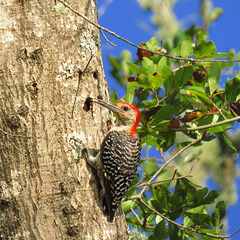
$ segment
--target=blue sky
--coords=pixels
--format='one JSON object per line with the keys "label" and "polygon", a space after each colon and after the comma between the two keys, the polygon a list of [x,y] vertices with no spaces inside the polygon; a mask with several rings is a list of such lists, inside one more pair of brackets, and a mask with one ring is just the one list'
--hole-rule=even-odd
{"label": "blue sky", "polygon": [[[137,44],[148,41],[154,35],[154,26],[151,22],[151,12],[146,12],[142,10],[136,0],[98,0],[98,8],[104,5],[102,4],[108,2],[110,3],[103,14],[99,19],[100,25],[107,28],[121,36]],[[213,7],[221,7],[224,11],[223,15],[215,22],[211,25],[209,39],[213,40],[219,52],[225,52],[232,48],[239,52],[240,50],[240,33],[239,29],[240,17],[240,0],[213,0]],[[108,55],[120,56],[122,50],[127,49],[132,52],[133,59],[136,55],[136,49],[124,42],[108,34],[106,34],[110,41],[118,45],[115,47],[111,47],[102,37],[102,50],[105,73],[110,89],[116,89],[120,97],[124,97],[125,91],[121,90],[112,77],[109,72],[111,69],[107,59]],[[178,19],[181,21],[186,20],[186,16],[190,16],[198,19],[197,15],[199,11],[200,0],[179,0],[176,4],[174,9]],[[240,212],[240,200],[239,197],[237,203],[229,208],[227,216],[228,216],[229,227],[228,232],[229,234],[237,230],[240,226],[239,216]],[[141,27],[142,23],[150,25],[150,32],[145,32]],[[238,196],[240,196],[240,178],[236,179],[238,187]],[[231,240],[235,240],[240,239],[240,232],[238,234],[232,237]],[[238,160],[238,166],[240,166],[240,160]]]}

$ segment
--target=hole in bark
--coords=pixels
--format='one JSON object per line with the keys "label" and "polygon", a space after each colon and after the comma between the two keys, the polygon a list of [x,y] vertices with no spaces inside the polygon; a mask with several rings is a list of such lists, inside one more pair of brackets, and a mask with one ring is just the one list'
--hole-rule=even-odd
{"label": "hole in bark", "polygon": [[33,82],[32,85],[35,89],[37,87],[37,83],[35,82]]}
{"label": "hole in bark", "polygon": [[109,132],[110,128],[111,130],[112,124],[111,120],[107,120],[106,124],[107,122],[107,128]]}
{"label": "hole in bark", "polygon": [[79,232],[79,227],[77,226],[68,226],[67,229],[67,234],[70,236],[76,236]]}
{"label": "hole in bark", "polygon": [[85,102],[83,108],[85,112],[86,110],[86,112],[92,109],[93,107],[92,98],[90,97],[88,97]]}
{"label": "hole in bark", "polygon": [[9,118],[9,120],[11,127],[16,128],[20,127],[20,118],[16,115],[11,115]]}
{"label": "hole in bark", "polygon": [[94,79],[98,79],[99,75],[98,71],[97,70],[93,72],[93,75]]}
{"label": "hole in bark", "polygon": [[0,209],[3,210],[9,207],[9,202],[10,201],[2,200],[0,202]]}

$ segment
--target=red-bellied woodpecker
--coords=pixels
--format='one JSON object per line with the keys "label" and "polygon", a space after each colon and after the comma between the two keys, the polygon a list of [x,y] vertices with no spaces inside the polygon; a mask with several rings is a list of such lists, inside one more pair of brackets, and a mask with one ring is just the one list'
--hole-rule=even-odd
{"label": "red-bellied woodpecker", "polygon": [[108,221],[112,222],[116,211],[120,204],[133,179],[139,164],[141,152],[141,144],[140,137],[136,135],[136,131],[140,118],[140,111],[133,105],[121,102],[114,105],[111,103],[98,99],[92,99],[92,101],[112,111],[117,117],[116,125],[108,132],[102,144],[100,152],[96,158],[88,160],[89,163],[96,168],[103,168],[103,177],[104,193],[103,193],[106,203],[105,210],[108,217]]}

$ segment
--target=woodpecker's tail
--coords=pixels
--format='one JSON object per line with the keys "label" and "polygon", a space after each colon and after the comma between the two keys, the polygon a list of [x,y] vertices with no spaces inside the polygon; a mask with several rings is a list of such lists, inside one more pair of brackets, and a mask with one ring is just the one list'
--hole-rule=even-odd
{"label": "woodpecker's tail", "polygon": [[103,198],[103,201],[102,201],[104,213],[107,217],[107,219],[109,222],[113,222],[113,220],[115,216],[119,216],[122,215],[123,211],[122,210],[121,204],[118,204],[116,208],[112,209],[114,208],[108,206],[106,199],[107,198]]}

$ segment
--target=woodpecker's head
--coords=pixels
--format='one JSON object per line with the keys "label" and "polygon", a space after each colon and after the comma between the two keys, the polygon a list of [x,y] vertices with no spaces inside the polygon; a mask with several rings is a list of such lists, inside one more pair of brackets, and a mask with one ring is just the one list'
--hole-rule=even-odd
{"label": "woodpecker's head", "polygon": [[140,118],[140,113],[136,106],[127,103],[122,101],[116,104],[113,104],[109,102],[107,102],[101,99],[93,99],[93,102],[97,103],[107,108],[113,112],[117,117],[117,121],[116,126],[121,127],[130,133],[135,140],[136,137],[136,131]]}

